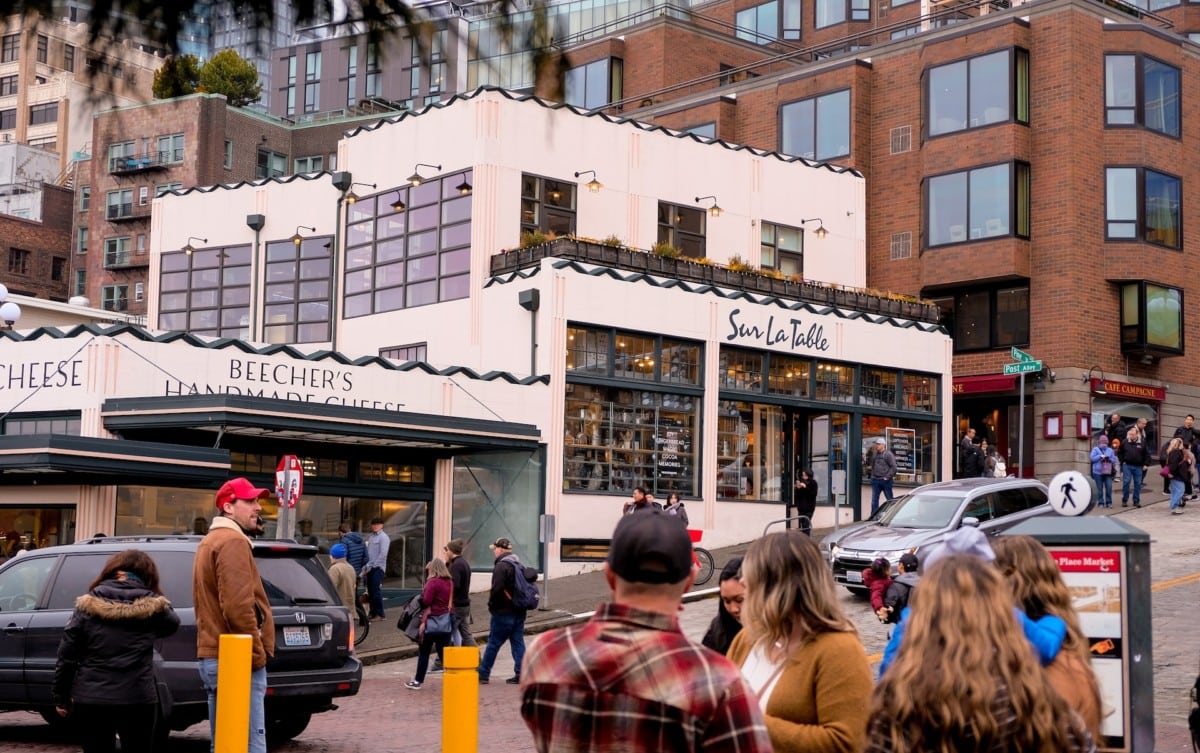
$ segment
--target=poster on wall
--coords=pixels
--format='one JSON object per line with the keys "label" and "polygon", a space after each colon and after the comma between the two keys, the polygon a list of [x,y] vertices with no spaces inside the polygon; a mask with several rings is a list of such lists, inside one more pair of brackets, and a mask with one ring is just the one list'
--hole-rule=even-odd
{"label": "poster on wall", "polygon": [[895,481],[902,482],[915,483],[917,479],[916,458],[917,451],[915,429],[892,427],[886,427],[885,432],[886,445],[895,458],[897,466]]}
{"label": "poster on wall", "polygon": [[1050,547],[1050,552],[1058,565],[1079,617],[1081,628],[1088,641],[1092,659],[1092,665],[1100,687],[1102,708],[1113,712],[1103,717],[1101,726],[1102,740],[1097,741],[1101,750],[1127,751],[1128,705],[1126,701],[1127,655],[1123,638],[1125,634],[1125,602],[1123,589],[1124,551],[1119,547],[1063,547]]}

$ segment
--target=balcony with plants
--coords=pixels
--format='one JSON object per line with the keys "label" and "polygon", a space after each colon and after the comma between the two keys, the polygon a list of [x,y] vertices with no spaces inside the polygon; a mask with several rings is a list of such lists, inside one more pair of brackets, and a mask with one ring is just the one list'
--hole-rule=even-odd
{"label": "balcony with plants", "polygon": [[936,304],[911,296],[871,289],[853,288],[810,281],[795,275],[787,277],[776,270],[758,268],[738,256],[733,256],[727,264],[716,263],[707,259],[682,256],[677,248],[661,242],[649,251],[626,246],[615,236],[602,240],[571,236],[558,237],[543,232],[524,232],[520,248],[500,252],[490,257],[490,272],[494,277],[538,266],[543,258],[557,258],[676,279],[691,283],[711,285],[819,305],[826,305],[876,315],[893,316],[933,324],[939,323],[939,310]]}

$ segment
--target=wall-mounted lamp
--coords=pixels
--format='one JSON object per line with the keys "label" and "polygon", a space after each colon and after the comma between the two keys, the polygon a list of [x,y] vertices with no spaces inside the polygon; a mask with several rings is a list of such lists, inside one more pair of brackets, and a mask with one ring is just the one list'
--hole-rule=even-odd
{"label": "wall-mounted lamp", "polygon": [[[354,204],[361,198],[351,190],[345,194],[345,202],[348,204]],[[377,184],[373,183],[355,182],[351,186],[367,186],[373,189],[377,189]]]}
{"label": "wall-mounted lamp", "polygon": [[21,310],[18,304],[7,300],[8,296],[8,291],[6,286],[0,284],[0,319],[4,322],[6,329],[12,330],[13,326],[21,317]]}
{"label": "wall-mounted lamp", "polygon": [[188,255],[193,254],[196,249],[192,244],[192,241],[198,241],[207,244],[209,239],[194,236],[190,236],[186,245],[181,249]]}
{"label": "wall-mounted lamp", "polygon": [[598,193],[603,186],[596,178],[596,172],[593,170],[585,170],[583,171],[575,172],[574,175],[577,179],[587,174],[591,175],[592,179],[585,184],[588,190],[593,193]]}
{"label": "wall-mounted lamp", "polygon": [[1092,375],[1093,371],[1099,371],[1100,375],[1099,379],[1092,388],[1092,392],[1097,395],[1106,395],[1107,391],[1104,386],[1104,371],[1097,365],[1090,367],[1086,375],[1081,379],[1085,384],[1091,384],[1093,380]]}
{"label": "wall-mounted lamp", "polygon": [[394,212],[403,212],[406,208],[406,203],[402,200],[400,191],[398,189],[396,200],[390,205]]}
{"label": "wall-mounted lamp", "polygon": [[720,216],[722,212],[721,207],[717,204],[716,197],[712,195],[694,198],[696,203],[710,199],[714,200],[712,206],[708,208],[709,215],[715,218]]}
{"label": "wall-mounted lamp", "polygon": [[803,219],[800,223],[802,226],[810,222],[814,222],[818,223],[818,228],[813,232],[818,239],[823,239],[827,236],[828,232],[824,226],[821,218],[812,218],[808,219]]}
{"label": "wall-mounted lamp", "polygon": [[416,187],[420,186],[425,180],[419,173],[419,168],[426,167],[439,171],[443,168],[440,164],[436,165],[425,163],[417,163],[414,168],[414,173],[407,179],[411,186]]}
{"label": "wall-mounted lamp", "polygon": [[331,174],[332,185],[340,191],[344,192],[350,189],[353,184],[352,174],[347,171],[338,171]]}
{"label": "wall-mounted lamp", "polygon": [[459,184],[455,186],[455,190],[461,195],[467,195],[472,192],[473,188],[469,181],[468,181],[465,176]]}
{"label": "wall-mounted lamp", "polygon": [[298,225],[295,233],[290,239],[293,244],[298,247],[302,244],[304,237],[298,232],[302,229],[307,230],[310,232],[316,232],[316,228],[302,225]]}

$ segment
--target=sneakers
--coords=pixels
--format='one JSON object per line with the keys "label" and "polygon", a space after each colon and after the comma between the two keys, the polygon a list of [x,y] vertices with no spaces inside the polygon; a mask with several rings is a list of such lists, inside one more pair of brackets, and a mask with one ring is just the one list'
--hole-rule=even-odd
{"label": "sneakers", "polygon": [[445,672],[444,666],[440,663],[436,663],[428,669],[428,674],[441,674]]}
{"label": "sneakers", "polygon": [[478,682],[482,685],[486,685],[490,682],[489,678],[480,676]]}
{"label": "sneakers", "polygon": [[517,685],[521,682],[519,676],[514,676],[505,680],[506,684]]}
{"label": "sneakers", "polygon": [[422,688],[422,683],[415,680],[411,680],[405,684],[405,688],[412,690],[418,690]]}
{"label": "sneakers", "polygon": [[1171,510],[1171,514],[1178,515],[1183,514],[1183,511],[1182,506]]}

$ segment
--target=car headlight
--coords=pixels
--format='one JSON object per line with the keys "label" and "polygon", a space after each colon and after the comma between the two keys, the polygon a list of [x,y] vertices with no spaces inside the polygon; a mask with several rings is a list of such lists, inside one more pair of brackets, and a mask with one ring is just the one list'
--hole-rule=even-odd
{"label": "car headlight", "polygon": [[842,550],[840,546],[836,544],[829,546],[830,558],[834,558],[838,556]]}

